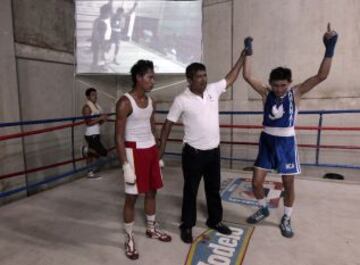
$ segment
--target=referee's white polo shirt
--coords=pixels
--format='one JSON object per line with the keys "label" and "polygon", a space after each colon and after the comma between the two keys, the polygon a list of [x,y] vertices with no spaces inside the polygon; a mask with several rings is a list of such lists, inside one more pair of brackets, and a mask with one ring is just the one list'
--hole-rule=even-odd
{"label": "referee's white polo shirt", "polygon": [[207,150],[217,148],[220,142],[219,113],[219,96],[226,91],[226,80],[224,79],[214,83],[208,84],[203,94],[203,97],[195,94],[188,88],[176,97],[168,113],[167,120],[176,123],[181,116],[183,122],[185,135],[183,141],[193,147],[200,150]]}

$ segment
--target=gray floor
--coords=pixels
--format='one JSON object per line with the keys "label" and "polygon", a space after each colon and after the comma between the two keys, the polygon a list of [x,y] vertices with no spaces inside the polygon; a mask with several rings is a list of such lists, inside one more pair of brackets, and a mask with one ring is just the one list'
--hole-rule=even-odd
{"label": "gray floor", "polygon": [[[169,167],[164,169],[165,187],[158,195],[158,219],[163,227],[173,235],[172,243],[164,243],[146,238],[144,234],[144,223],[142,211],[143,202],[141,198],[137,204],[135,234],[140,256],[139,261],[130,261],[124,256],[121,217],[123,201],[122,183],[119,170],[110,170],[102,172],[103,178],[99,180],[82,179],[7,205],[0,208],[0,265],[18,265],[37,264],[41,265],[118,264],[140,264],[179,265],[184,264],[189,246],[181,242],[178,235],[178,230],[181,202],[182,178],[181,169],[174,167]],[[296,203],[293,222],[296,234],[293,239],[282,238],[277,225],[282,214],[282,206],[274,210],[266,222],[257,226],[253,235],[243,264],[250,265],[283,264],[320,265],[327,264],[350,265],[360,265],[360,195],[360,184],[341,183],[310,179],[299,177],[296,182]],[[247,215],[254,211],[254,208],[224,202],[224,219],[229,222],[244,223]],[[199,193],[198,223],[193,235],[199,234],[205,230],[206,207],[204,201],[203,188]],[[224,171],[223,177],[250,177],[249,173],[245,172]]]}

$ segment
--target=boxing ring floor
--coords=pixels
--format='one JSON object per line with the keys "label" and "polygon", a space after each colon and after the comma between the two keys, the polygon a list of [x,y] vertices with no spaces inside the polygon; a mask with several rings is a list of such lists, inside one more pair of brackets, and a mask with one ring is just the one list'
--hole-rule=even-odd
{"label": "boxing ring floor", "polygon": [[[0,265],[25,265],[29,264],[50,265],[60,264],[73,265],[118,264],[125,265],[129,264],[144,265],[152,264],[167,265],[184,265],[190,245],[185,244],[180,240],[178,227],[180,218],[182,186],[182,175],[180,167],[165,167],[164,172],[165,187],[158,194],[157,218],[162,228],[171,233],[173,240],[170,244],[146,238],[145,234],[143,208],[143,199],[139,198],[136,207],[135,237],[140,255],[139,261],[131,261],[125,257],[123,248],[122,215],[122,208],[124,200],[123,187],[119,169],[111,169],[101,172],[102,178],[97,180],[82,178],[55,188],[6,205],[0,208]],[[272,210],[269,218],[257,226],[252,236],[243,264],[248,265],[281,264],[322,265],[328,264],[339,265],[360,265],[360,209],[360,184],[310,179],[301,176],[296,179],[296,200],[292,222],[295,232],[294,238],[288,239],[281,236],[278,223],[283,213],[282,200],[279,208]],[[254,211],[254,207],[224,202],[224,220],[233,223],[245,224],[246,217]],[[193,231],[194,237],[205,231],[206,207],[202,183],[198,195],[198,222]],[[250,172],[222,170],[222,178],[241,177],[251,177]],[[271,176],[267,179],[280,181],[278,177]]]}

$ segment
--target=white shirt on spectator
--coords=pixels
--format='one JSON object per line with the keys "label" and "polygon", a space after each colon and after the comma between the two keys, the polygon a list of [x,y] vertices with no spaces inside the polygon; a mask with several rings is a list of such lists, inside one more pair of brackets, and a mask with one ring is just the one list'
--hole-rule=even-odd
{"label": "white shirt on spectator", "polygon": [[219,115],[219,96],[226,91],[226,79],[221,79],[223,80],[214,83],[208,84],[203,94],[203,97],[195,94],[188,88],[176,97],[171,107],[167,116],[167,120],[176,123],[181,116],[184,127],[184,137],[183,142],[188,144],[194,148],[201,150],[208,150],[213,149],[219,146],[220,140]]}

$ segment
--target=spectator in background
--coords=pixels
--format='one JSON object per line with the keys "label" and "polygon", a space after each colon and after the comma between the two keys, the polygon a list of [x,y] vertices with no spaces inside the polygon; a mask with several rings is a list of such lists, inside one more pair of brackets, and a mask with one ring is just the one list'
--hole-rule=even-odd
{"label": "spectator in background", "polygon": [[[85,119],[86,124],[85,139],[88,145],[82,147],[82,152],[83,156],[87,158],[87,164],[90,165],[93,163],[96,158],[103,157],[107,156],[107,151],[103,145],[100,139],[100,127],[107,119],[107,114],[102,114],[102,109],[97,102],[97,92],[95,88],[88,88],[85,93],[87,99],[85,104],[82,109],[82,113],[84,116],[99,115],[101,116],[94,118],[89,118]],[[99,176],[94,174],[94,167],[91,167],[88,172],[87,178],[99,178]]]}

